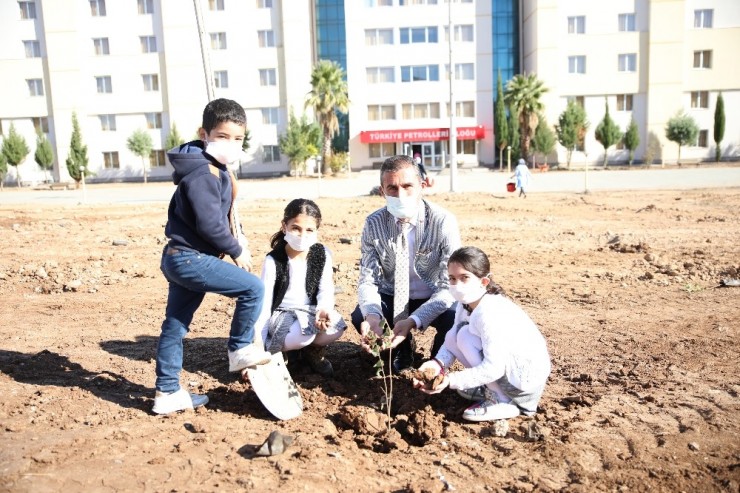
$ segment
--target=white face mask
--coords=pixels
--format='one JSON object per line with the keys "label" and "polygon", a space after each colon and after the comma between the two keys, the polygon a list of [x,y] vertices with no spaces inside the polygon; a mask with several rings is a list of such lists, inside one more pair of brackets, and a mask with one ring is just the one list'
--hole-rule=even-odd
{"label": "white face mask", "polygon": [[419,203],[418,197],[399,197],[385,196],[387,204],[387,209],[392,215],[398,219],[410,219],[416,217],[418,211]]}
{"label": "white face mask", "polygon": [[308,250],[312,246],[317,243],[317,233],[307,233],[301,236],[291,232],[285,232],[285,239],[288,244],[293,250],[302,252]]}
{"label": "white face mask", "polygon": [[483,286],[480,278],[470,278],[466,284],[459,281],[455,284],[450,284],[449,290],[455,300],[464,304],[469,304],[479,300],[481,298],[486,294],[486,286]]}
{"label": "white face mask", "polygon": [[243,154],[241,141],[231,140],[220,140],[216,141],[207,141],[205,151],[207,153],[222,164],[227,165],[240,160]]}

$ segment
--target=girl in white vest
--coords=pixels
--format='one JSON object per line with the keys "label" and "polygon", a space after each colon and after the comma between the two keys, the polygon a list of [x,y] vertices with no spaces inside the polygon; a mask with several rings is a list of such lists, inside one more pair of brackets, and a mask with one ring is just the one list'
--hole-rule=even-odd
{"label": "girl in white vest", "polygon": [[[448,261],[448,271],[451,295],[458,301],[453,328],[446,334],[445,343],[434,358],[426,362],[420,368],[421,372],[432,367],[433,373],[445,375],[442,381],[435,389],[425,389],[423,381],[415,380],[414,385],[428,393],[437,393],[448,387],[457,390],[460,395],[476,402],[465,410],[462,418],[471,421],[486,421],[511,418],[522,414],[531,415],[535,413],[551,369],[550,359],[545,340],[535,324],[525,312],[504,294],[502,289],[491,278],[489,261],[484,252],[474,247],[464,247],[453,252]],[[446,373],[456,359],[466,368],[461,371]]]}
{"label": "girl in white vest", "polygon": [[263,264],[261,278],[265,287],[263,306],[256,327],[261,328],[266,350],[272,353],[298,350],[301,358],[316,372],[327,377],[333,375],[333,367],[325,356],[326,346],[340,337],[346,327],[346,323],[335,309],[335,301],[331,251],[318,242],[318,232],[321,222],[321,212],[316,203],[307,199],[295,199],[286,206],[280,229],[271,239],[271,252],[267,255]]}

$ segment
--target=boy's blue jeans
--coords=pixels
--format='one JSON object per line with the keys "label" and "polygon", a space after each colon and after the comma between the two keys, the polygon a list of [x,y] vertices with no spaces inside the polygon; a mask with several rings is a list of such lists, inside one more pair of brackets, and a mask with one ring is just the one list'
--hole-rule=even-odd
{"label": "boy's blue jeans", "polygon": [[195,312],[200,305],[206,293],[211,292],[237,299],[228,342],[228,350],[234,351],[251,344],[254,338],[254,326],[262,306],[264,287],[260,279],[254,275],[232,264],[213,256],[191,251],[179,251],[173,254],[167,254],[173,250],[165,247],[160,267],[169,284],[166,318],[162,324],[156,359],[156,390],[164,392],[173,392],[179,389],[179,375],[182,368],[183,354],[183,339],[187,332]]}

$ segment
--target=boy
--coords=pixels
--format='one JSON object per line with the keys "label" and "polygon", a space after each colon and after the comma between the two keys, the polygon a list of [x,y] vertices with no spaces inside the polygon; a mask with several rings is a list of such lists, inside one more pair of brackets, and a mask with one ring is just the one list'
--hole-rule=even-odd
{"label": "boy", "polygon": [[[166,317],[162,325],[156,359],[156,392],[153,409],[155,414],[165,414],[206,405],[208,396],[192,394],[179,387],[179,375],[182,368],[183,350],[182,340],[188,330],[194,314],[208,291],[237,299],[228,342],[229,372],[235,372],[270,361],[270,354],[253,344],[255,323],[261,309],[264,288],[259,278],[248,272],[251,268],[250,254],[238,223],[238,219],[234,217],[235,179],[225,166],[240,159],[246,127],[246,116],[243,108],[233,100],[216,99],[204,108],[202,126],[198,132],[201,140],[190,142],[167,152],[174,169],[173,179],[177,187],[170,202],[165,233],[169,240],[161,258],[161,269],[169,284]],[[236,265],[220,260],[228,254]]]}

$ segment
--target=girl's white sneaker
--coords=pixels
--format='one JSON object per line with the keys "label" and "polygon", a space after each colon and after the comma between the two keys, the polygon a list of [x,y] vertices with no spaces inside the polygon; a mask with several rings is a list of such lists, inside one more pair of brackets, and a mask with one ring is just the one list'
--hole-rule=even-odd
{"label": "girl's white sneaker", "polygon": [[207,395],[191,394],[182,388],[177,391],[169,393],[165,393],[157,391],[155,395],[153,410],[154,413],[164,415],[179,411],[200,407],[208,403],[209,399]]}

